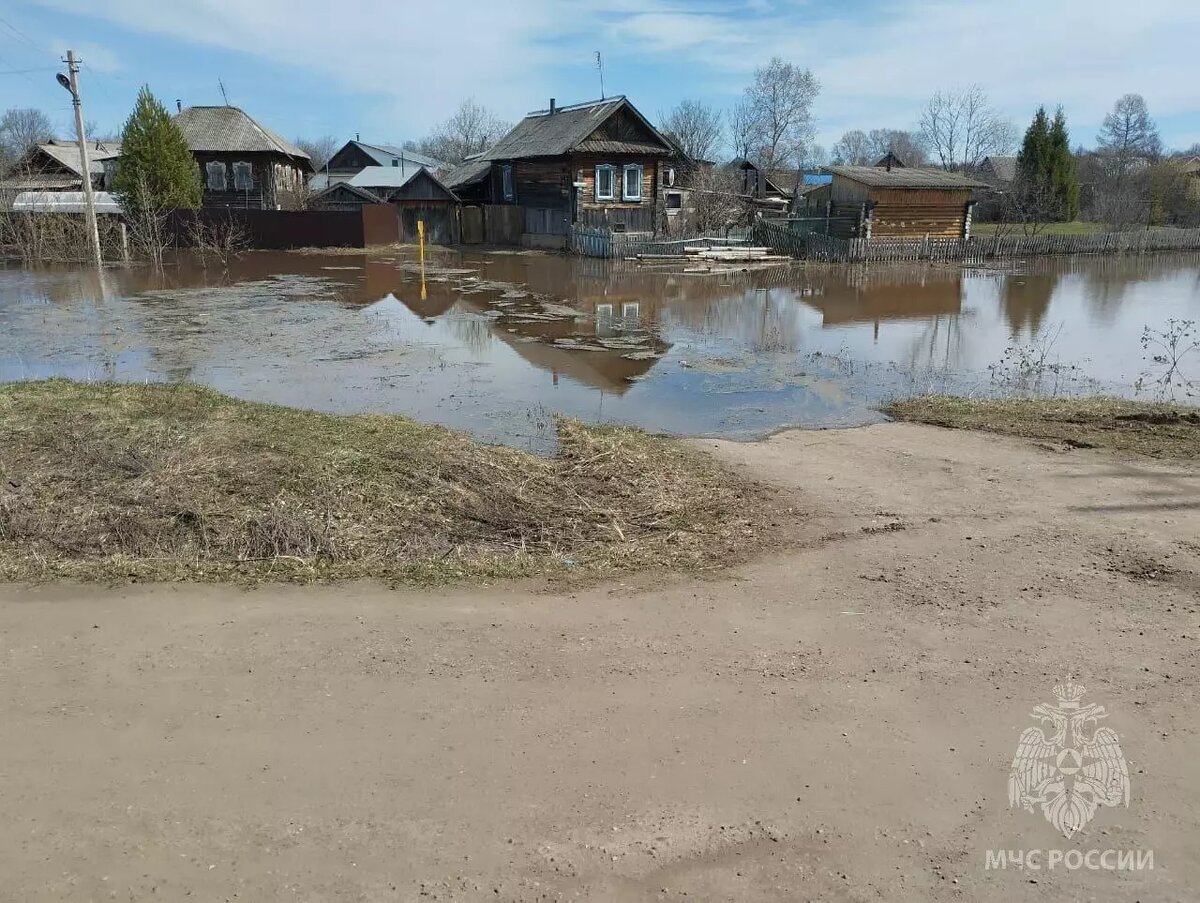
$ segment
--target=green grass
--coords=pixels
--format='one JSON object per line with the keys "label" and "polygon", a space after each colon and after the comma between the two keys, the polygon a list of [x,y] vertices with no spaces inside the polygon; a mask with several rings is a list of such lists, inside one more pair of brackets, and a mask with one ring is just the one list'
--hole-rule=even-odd
{"label": "green grass", "polygon": [[895,419],[927,423],[949,428],[976,430],[1065,443],[1076,447],[1099,448],[1153,457],[1194,459],[1200,457],[1200,409],[1184,405],[1130,401],[1108,397],[1072,398],[975,399],[950,396],[925,396],[894,401],[882,407],[883,412]]}
{"label": "green grass", "polygon": [[0,580],[303,580],[366,578],[424,583],[556,573],[597,574],[639,568],[707,568],[746,557],[764,537],[765,492],[673,441],[628,429],[590,427],[568,419],[558,422],[558,454],[551,458],[481,443],[465,435],[394,416],[336,416],[240,401],[194,386],[85,384],[56,380],[0,385]]}
{"label": "green grass", "polygon": [[[1073,222],[1060,222],[1043,224],[1038,228],[1037,235],[1060,235],[1069,236],[1098,234],[1111,230],[1104,224],[1100,223],[1075,221]],[[1022,226],[1013,224],[973,222],[971,226],[971,234],[978,236],[991,236],[1003,228],[1007,234],[1018,235],[1033,234],[1026,232]]]}

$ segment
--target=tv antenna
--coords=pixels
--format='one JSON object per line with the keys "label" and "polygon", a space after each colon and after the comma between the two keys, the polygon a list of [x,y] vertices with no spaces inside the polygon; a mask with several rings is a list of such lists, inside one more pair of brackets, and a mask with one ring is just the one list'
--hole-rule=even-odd
{"label": "tv antenna", "polygon": [[596,68],[599,72],[600,86],[600,99],[605,100],[604,81],[604,75],[603,62],[601,53],[598,49],[595,53]]}
{"label": "tv antenna", "polygon": [[230,106],[227,95],[225,87],[222,80],[219,77],[218,82],[220,91],[224,100],[225,106]]}

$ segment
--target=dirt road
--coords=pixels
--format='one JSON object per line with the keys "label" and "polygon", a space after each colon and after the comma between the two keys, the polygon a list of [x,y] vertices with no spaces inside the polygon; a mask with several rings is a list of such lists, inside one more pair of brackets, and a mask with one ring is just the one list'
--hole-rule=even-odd
{"label": "dirt road", "polygon": [[[522,586],[438,593],[392,592],[371,586],[243,591],[210,587],[0,589],[0,807],[0,898],[7,900],[847,900],[1193,900],[1200,883],[1200,705],[1200,468],[892,423],[845,432],[791,432],[757,444],[702,443],[720,456],[791,493],[813,516],[800,545],[710,580],[642,580],[563,595]],[[1066,841],[1041,815],[1008,809],[1007,776],[1020,733],[1068,673],[1088,688],[1085,701],[1105,705],[1130,767],[1129,808],[1101,808],[1085,831]],[[986,869],[987,850],[1090,850],[1153,851],[1153,870]]]}

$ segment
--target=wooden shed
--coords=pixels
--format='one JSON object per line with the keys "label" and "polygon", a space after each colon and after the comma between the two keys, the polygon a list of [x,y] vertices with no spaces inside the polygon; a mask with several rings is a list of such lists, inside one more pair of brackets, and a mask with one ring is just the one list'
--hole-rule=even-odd
{"label": "wooden shed", "polygon": [[831,216],[853,224],[854,237],[969,238],[973,190],[984,184],[960,174],[939,170],[909,167],[891,169],[861,166],[832,166],[827,169],[833,176],[829,197]]}

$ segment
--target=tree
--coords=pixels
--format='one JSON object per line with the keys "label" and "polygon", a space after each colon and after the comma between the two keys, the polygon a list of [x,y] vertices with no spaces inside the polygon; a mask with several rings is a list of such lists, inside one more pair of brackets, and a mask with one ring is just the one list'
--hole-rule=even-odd
{"label": "tree", "polygon": [[197,164],[183,135],[164,107],[145,85],[140,91],[133,111],[125,124],[121,139],[122,153],[114,178],[114,188],[127,212],[136,211],[147,203],[161,209],[179,208],[194,209],[200,206],[202,191]]}
{"label": "tree", "polygon": [[836,163],[846,165],[870,165],[877,161],[880,157],[873,157],[873,149],[866,133],[861,130],[852,130],[843,134],[841,138],[831,149],[832,158]]}
{"label": "tree", "polygon": [[1122,184],[1135,166],[1153,161],[1161,155],[1162,146],[1155,123],[1151,118],[1144,98],[1140,94],[1129,93],[1117,100],[1112,110],[1104,119],[1101,130],[1097,137],[1098,150],[1106,162],[1110,177],[1118,184]]}
{"label": "tree", "polygon": [[812,127],[811,107],[819,92],[820,84],[810,71],[774,57],[767,65],[756,69],[753,82],[744,91],[744,105],[737,115],[745,119],[743,125],[746,133],[740,137],[749,153],[744,155],[765,170],[797,167],[804,156],[804,148],[811,141]]}
{"label": "tree", "polygon": [[744,98],[728,112],[729,124],[729,130],[735,158],[749,160],[754,154],[758,138],[759,128],[754,107],[750,99]]}
{"label": "tree", "polygon": [[18,160],[31,146],[49,141],[53,136],[52,126],[47,116],[40,110],[33,108],[9,108],[0,119],[0,168],[5,168]]}
{"label": "tree", "polygon": [[1072,221],[1077,218],[1079,211],[1079,186],[1076,159],[1070,148],[1070,140],[1064,112],[1061,106],[1057,109],[1049,134],[1050,146],[1050,183],[1060,214],[1065,221]]}
{"label": "tree", "polygon": [[871,149],[872,163],[876,162],[886,156],[889,152],[895,154],[907,167],[917,167],[926,165],[929,159],[923,136],[907,130],[889,129],[872,129],[867,135],[868,143]]}
{"label": "tree", "polygon": [[663,128],[691,160],[711,160],[720,146],[723,135],[722,114],[714,107],[698,100],[685,99],[661,119]]}
{"label": "tree", "polygon": [[1016,140],[1016,128],[992,107],[986,95],[978,85],[962,90],[939,91],[931,99],[922,113],[920,123],[922,137],[946,170],[972,169],[976,167],[989,155],[1003,154],[1011,150]]}
{"label": "tree", "polygon": [[312,139],[298,138],[294,141],[295,145],[309,156],[315,169],[321,170],[340,146],[336,138],[329,135],[325,135]]}
{"label": "tree", "polygon": [[448,164],[459,164],[468,156],[484,151],[510,130],[511,125],[497,116],[491,111],[475,102],[472,97],[462,102],[454,115],[440,125],[427,137],[407,148],[423,153]]}

